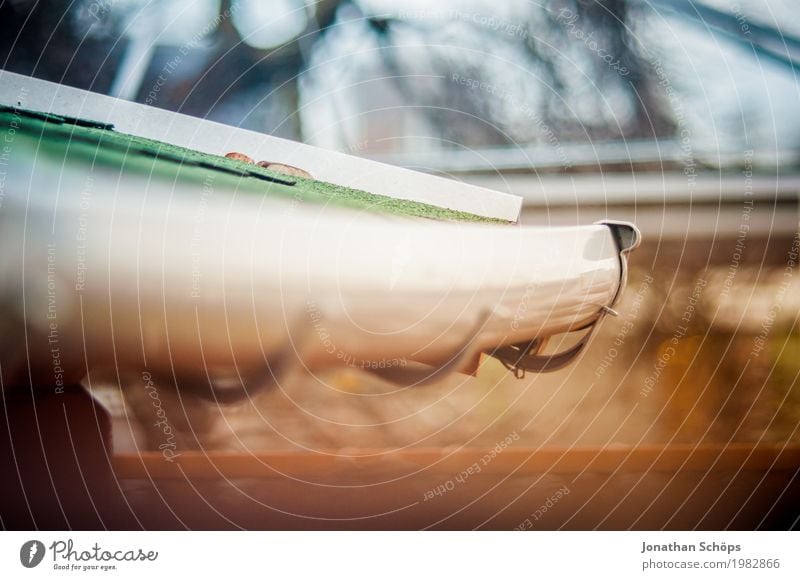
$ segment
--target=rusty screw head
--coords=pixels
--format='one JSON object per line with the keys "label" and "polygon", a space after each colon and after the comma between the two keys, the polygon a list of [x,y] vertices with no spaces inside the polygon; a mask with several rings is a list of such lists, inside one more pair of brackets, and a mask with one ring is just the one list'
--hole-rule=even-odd
{"label": "rusty screw head", "polygon": [[248,156],[242,153],[236,152],[230,152],[225,155],[226,159],[227,158],[251,164],[254,163],[254,160]]}
{"label": "rusty screw head", "polygon": [[259,161],[257,165],[276,172],[291,176],[313,179],[310,173],[296,167],[284,164],[265,161]]}

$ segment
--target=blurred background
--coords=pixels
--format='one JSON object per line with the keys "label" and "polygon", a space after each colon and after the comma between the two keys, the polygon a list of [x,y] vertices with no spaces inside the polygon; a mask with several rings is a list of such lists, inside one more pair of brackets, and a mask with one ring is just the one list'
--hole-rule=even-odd
{"label": "blurred background", "polygon": [[[607,218],[634,221],[642,230],[645,244],[633,255],[630,282],[617,318],[608,318],[580,363],[558,373],[514,379],[498,362],[486,360],[477,377],[454,377],[434,387],[395,390],[366,377],[355,368],[301,378],[239,406],[220,408],[164,393],[164,403],[180,432],[182,449],[297,450],[429,447],[494,445],[513,432],[528,446],[800,442],[798,204],[800,185],[800,93],[796,66],[800,57],[800,13],[793,1],[664,0],[402,2],[383,0],[270,1],[8,0],[0,4],[0,58],[4,69],[515,193],[525,198],[522,224],[584,224]],[[122,451],[153,446],[159,437],[129,419],[149,403],[135,388],[123,400],[97,387],[118,418],[114,444]]]}
{"label": "blurred background", "polygon": [[[388,0],[258,1],[250,0],[74,0],[11,0],[2,3],[0,54],[8,70],[335,149],[418,160],[428,159],[429,169],[452,170],[487,168],[567,171],[594,161],[605,165],[693,155],[706,163],[742,164],[742,151],[757,148],[759,162],[794,161],[800,139],[795,64],[800,55],[800,18],[791,2],[755,0],[739,3],[722,0],[502,1],[403,2],[401,9]],[[469,151],[491,149],[488,157]]]}

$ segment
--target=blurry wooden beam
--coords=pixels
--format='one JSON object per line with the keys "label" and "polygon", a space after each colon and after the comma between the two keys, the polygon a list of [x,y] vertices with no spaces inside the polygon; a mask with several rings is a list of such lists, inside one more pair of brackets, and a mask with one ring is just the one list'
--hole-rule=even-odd
{"label": "blurry wooden beam", "polygon": [[315,476],[319,478],[349,477],[363,473],[415,473],[423,469],[426,474],[456,474],[475,463],[480,466],[480,474],[496,476],[542,474],[683,472],[791,471],[800,469],[800,444],[770,444],[756,445],[736,443],[728,445],[715,444],[701,445],[682,444],[663,446],[657,445],[605,448],[600,447],[521,449],[506,448],[484,464],[482,460],[493,451],[485,448],[449,449],[425,449],[400,451],[374,450],[360,457],[346,457],[335,453],[267,452],[250,454],[230,452],[184,452],[173,462],[166,461],[160,452],[118,455],[113,460],[114,471],[119,479],[199,479],[276,478]]}

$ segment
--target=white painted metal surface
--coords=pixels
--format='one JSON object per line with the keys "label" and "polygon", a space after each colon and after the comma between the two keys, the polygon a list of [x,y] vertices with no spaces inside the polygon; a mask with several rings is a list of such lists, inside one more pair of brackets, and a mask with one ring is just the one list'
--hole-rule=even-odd
{"label": "white painted metal surface", "polygon": [[[420,362],[443,370],[474,370],[476,355],[504,346],[534,357],[543,340],[555,334],[591,327],[616,301],[625,283],[625,253],[639,241],[630,225],[530,228],[417,220],[311,204],[297,199],[238,195],[234,186],[218,184],[208,192],[202,184],[75,158],[68,161],[21,142],[7,150],[0,213],[0,330],[7,339],[0,345],[0,372],[4,378],[24,376],[47,385],[76,381],[96,370],[121,378],[143,372],[184,385],[208,384],[213,395],[280,379],[285,367],[345,365],[380,371],[385,379],[417,385]],[[377,185],[389,183],[408,198],[432,202],[428,195],[416,196],[410,193],[452,183],[450,192],[463,197],[455,209],[516,218],[517,198],[492,194],[481,199],[482,190],[333,153],[321,154],[305,146],[45,83],[3,74],[2,102],[17,92],[21,106],[113,123],[124,131],[210,152],[217,148],[268,151],[257,155],[310,169],[317,177],[360,187],[381,193]],[[470,198],[498,209],[499,213],[472,206]],[[348,172],[329,166],[341,158]],[[541,360],[530,359],[531,367],[541,370]],[[559,359],[565,364],[574,357],[568,352]]]}
{"label": "white painted metal surface", "polygon": [[219,189],[203,196],[201,184],[179,183],[113,168],[32,155],[18,146],[9,165],[0,217],[0,318],[4,327],[3,365],[29,362],[32,375],[52,381],[56,366],[72,378],[97,369],[118,373],[150,371],[165,376],[213,377],[250,376],[290,355],[310,367],[333,365],[403,365],[414,360],[440,366],[453,359],[471,336],[476,349],[486,350],[591,325],[615,299],[624,281],[620,249],[609,226],[526,228],[414,220],[259,197]]}

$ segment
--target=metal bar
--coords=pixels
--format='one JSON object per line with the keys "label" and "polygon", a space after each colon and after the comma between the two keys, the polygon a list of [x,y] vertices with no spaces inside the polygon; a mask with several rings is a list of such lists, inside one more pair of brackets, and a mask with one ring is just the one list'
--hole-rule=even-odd
{"label": "metal bar", "polygon": [[472,175],[464,178],[470,182],[483,187],[496,187],[523,198],[524,205],[555,207],[563,206],[599,204],[664,204],[710,202],[731,202],[741,205],[746,192],[748,200],[796,200],[800,189],[800,173],[795,172],[778,175],[760,174],[745,176],[744,172],[721,174],[717,172],[701,173],[689,180],[682,172],[664,172],[644,173],[638,172],[634,174],[628,173],[579,174],[575,175],[545,175],[527,174],[499,176],[495,175]]}
{"label": "metal bar", "polygon": [[800,40],[776,28],[748,20],[746,33],[735,14],[722,11],[697,0],[649,0],[650,5],[665,12],[675,14],[701,27],[705,30],[712,29],[724,34],[727,38],[741,45],[752,49],[754,53],[781,65],[794,72],[800,61]]}
{"label": "metal bar", "polygon": [[[464,150],[425,151],[374,155],[369,158],[382,162],[425,171],[464,174],[481,173],[490,174],[524,172],[530,173],[563,171],[566,160],[572,168],[598,167],[604,170],[610,166],[621,166],[632,171],[639,166],[659,167],[668,170],[674,166],[682,166],[687,158],[678,141],[671,139],[651,140],[647,139],[582,143],[563,143],[557,148],[544,144],[526,145],[514,148],[498,147]],[[738,169],[743,166],[742,150],[693,149],[692,160],[697,164],[723,168],[729,167]],[[766,167],[773,168],[780,165],[797,166],[800,153],[797,149],[785,149],[776,151],[755,151],[752,160],[752,168]]]}

